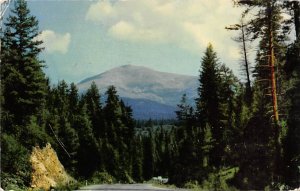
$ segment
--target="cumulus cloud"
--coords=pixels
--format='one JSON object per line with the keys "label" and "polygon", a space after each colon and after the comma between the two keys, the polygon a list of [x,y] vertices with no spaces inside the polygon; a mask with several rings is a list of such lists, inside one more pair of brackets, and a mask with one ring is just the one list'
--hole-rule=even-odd
{"label": "cumulus cloud", "polygon": [[[95,3],[90,6],[86,15],[86,19],[93,22],[100,23],[106,28],[109,35],[117,39],[135,42],[162,43],[170,43],[190,51],[201,53],[210,41],[219,53],[231,58],[236,58],[236,44],[230,38],[231,34],[223,28],[227,25],[237,23],[240,16],[241,10],[233,8],[232,0],[215,0],[211,1],[207,0],[141,0],[117,1],[103,0]],[[235,52],[229,52],[234,50]]]}
{"label": "cumulus cloud", "polygon": [[112,16],[117,13],[114,12],[116,11],[113,7],[109,1],[101,1],[97,3],[92,5],[89,9],[88,14],[87,12],[86,18],[90,20],[99,20],[99,18],[103,18],[107,16],[113,17]]}
{"label": "cumulus cloud", "polygon": [[68,52],[69,45],[71,41],[71,35],[70,33],[60,34],[55,32],[51,30],[44,30],[38,37],[38,39],[43,41],[44,42],[43,45],[45,48],[46,52],[51,53],[56,53],[54,52],[65,54]]}
{"label": "cumulus cloud", "polygon": [[116,38],[123,40],[129,40],[138,42],[141,41],[146,42],[150,42],[161,41],[163,38],[163,34],[161,31],[157,30],[149,29],[145,28],[137,27],[128,22],[124,21],[120,21],[114,25],[109,29],[109,33]]}

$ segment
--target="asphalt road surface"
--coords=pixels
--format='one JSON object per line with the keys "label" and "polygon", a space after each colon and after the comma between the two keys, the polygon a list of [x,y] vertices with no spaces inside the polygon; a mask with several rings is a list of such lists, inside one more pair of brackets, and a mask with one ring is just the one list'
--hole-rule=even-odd
{"label": "asphalt road surface", "polygon": [[101,185],[93,185],[80,188],[80,191],[99,191],[103,190],[110,191],[171,191],[178,190],[182,191],[184,190],[178,189],[173,189],[159,188],[155,187],[150,184],[111,184],[113,185],[107,184],[103,184]]}

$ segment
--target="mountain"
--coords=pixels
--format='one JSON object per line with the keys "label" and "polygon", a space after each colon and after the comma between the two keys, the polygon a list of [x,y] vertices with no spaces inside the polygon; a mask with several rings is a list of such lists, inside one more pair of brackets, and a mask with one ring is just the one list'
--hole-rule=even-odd
{"label": "mountain", "polygon": [[173,119],[176,117],[175,110],[176,112],[176,107],[163,104],[153,101],[145,99],[136,99],[126,98],[122,98],[125,104],[131,106],[133,110],[133,117],[136,119],[142,119],[146,120],[150,118],[153,119]]}
{"label": "mountain", "polygon": [[174,111],[176,110],[176,106],[179,102],[183,94],[186,93],[191,102],[196,96],[196,90],[198,86],[198,78],[194,76],[183,75],[161,72],[150,69],[146,67],[130,65],[125,65],[110,70],[95,76],[85,79],[77,84],[80,91],[83,92],[88,89],[93,81],[96,83],[102,94],[106,91],[107,87],[111,85],[115,86],[121,98],[131,106],[134,112],[134,117],[141,119],[156,118],[154,119],[167,118],[174,118],[175,116]]}

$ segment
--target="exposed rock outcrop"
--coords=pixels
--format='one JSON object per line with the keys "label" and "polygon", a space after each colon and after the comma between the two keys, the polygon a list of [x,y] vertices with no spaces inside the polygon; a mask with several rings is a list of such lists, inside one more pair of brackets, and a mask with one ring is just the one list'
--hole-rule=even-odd
{"label": "exposed rock outcrop", "polygon": [[58,185],[63,185],[68,184],[73,181],[75,180],[67,174],[63,166],[60,162],[58,158],[56,153],[49,143],[42,149],[38,147],[34,147],[30,157],[30,161],[32,165],[32,178],[31,187],[34,188],[40,188],[46,190],[50,190],[50,188],[55,187]]}

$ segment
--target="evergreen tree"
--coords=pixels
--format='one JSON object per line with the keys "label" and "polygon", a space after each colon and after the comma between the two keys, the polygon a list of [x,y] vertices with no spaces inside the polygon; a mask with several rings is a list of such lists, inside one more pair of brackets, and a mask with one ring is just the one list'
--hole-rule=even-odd
{"label": "evergreen tree", "polygon": [[107,150],[114,159],[118,165],[109,165],[112,171],[114,176],[120,180],[126,182],[131,182],[129,175],[130,175],[132,171],[131,162],[132,158],[130,155],[133,151],[132,142],[134,134],[134,123],[132,117],[132,108],[125,106],[124,102],[120,100],[115,87],[111,85],[107,90],[106,94],[107,96],[106,104],[103,109],[105,118],[107,125],[107,137],[108,137],[106,145]]}
{"label": "evergreen tree", "polygon": [[124,125],[121,131],[122,131],[121,136],[123,139],[126,146],[126,148],[124,156],[127,156],[127,159],[125,160],[125,164],[126,170],[130,175],[133,170],[132,163],[133,160],[135,160],[134,155],[134,139],[135,135],[134,124],[134,120],[132,116],[132,110],[130,106],[126,106],[123,101],[122,99],[120,102],[120,104],[122,112],[121,120]]}
{"label": "evergreen tree", "polygon": [[189,131],[185,131],[182,141],[179,143],[178,150],[178,157],[176,160],[176,166],[174,167],[179,173],[172,175],[172,181],[181,186],[185,183],[191,180],[195,180],[200,182],[204,179],[206,175],[203,164],[203,158],[202,154],[203,154],[202,145],[197,144],[197,141],[199,141],[198,137],[199,135],[195,132]]}
{"label": "evergreen tree", "polygon": [[121,119],[122,114],[122,110],[120,105],[120,101],[116,90],[114,86],[110,86],[107,90],[106,94],[107,96],[106,104],[104,108],[104,112],[106,121],[107,123],[107,130],[108,136],[110,143],[113,147],[117,149],[122,146],[121,140],[119,136],[120,134],[121,126],[123,126]]}
{"label": "evergreen tree", "polygon": [[167,132],[165,136],[164,149],[163,155],[162,158],[162,175],[166,177],[170,177],[170,170],[172,167],[171,163],[173,158],[171,156],[171,149],[172,151],[171,144],[171,138],[172,134]]}
{"label": "evergreen tree", "polygon": [[132,164],[132,177],[135,181],[140,182],[142,182],[143,178],[143,152],[142,141],[140,136],[138,136],[134,138],[133,144],[132,157],[133,157]]}
{"label": "evergreen tree", "polygon": [[84,99],[87,105],[87,111],[89,115],[92,122],[93,130],[97,138],[104,138],[106,132],[103,113],[101,103],[101,97],[97,85],[93,82],[90,87],[87,91],[85,95],[84,94]]}
{"label": "evergreen tree", "polygon": [[[237,78],[229,68],[223,65],[219,68],[220,80],[220,106],[222,115],[223,133],[223,140],[224,148],[226,148],[225,156],[224,157],[226,161],[225,165],[229,165],[232,164],[231,158],[235,153],[230,152],[232,148],[236,145],[238,141],[237,139],[241,133],[242,129],[239,123],[241,119],[239,119],[244,105],[249,103],[247,99],[243,101],[244,99],[240,96],[244,96],[241,91],[242,87],[241,83],[240,83]],[[249,93],[246,86],[245,94]]]}
{"label": "evergreen tree", "polygon": [[284,182],[288,185],[292,187],[298,187],[300,183],[300,173],[299,169],[300,163],[300,146],[299,142],[300,138],[300,112],[299,114],[300,108],[300,64],[299,66],[300,60],[300,35],[293,45],[289,49],[287,53],[287,63],[289,66],[293,66],[289,72],[289,80],[290,88],[287,94],[288,99],[290,100],[287,122],[288,127],[287,134],[284,141],[284,161],[285,165]]}
{"label": "evergreen tree", "polygon": [[73,115],[77,113],[78,113],[79,107],[79,100],[78,89],[74,83],[71,83],[70,88],[68,95],[68,104],[69,102],[68,107],[69,105],[68,111],[70,115],[69,117],[71,121],[73,119],[75,118],[71,115]]}
{"label": "evergreen tree", "polygon": [[[1,35],[1,64],[0,68],[1,84],[1,152],[5,155],[1,155],[1,183],[5,188],[9,183],[16,184],[21,187],[29,186],[30,182],[30,175],[31,169],[29,161],[30,152],[33,146],[41,145],[48,141],[49,136],[45,133],[44,120],[45,99],[47,88],[47,83],[42,68],[42,62],[39,58],[39,54],[43,48],[41,48],[42,41],[36,40],[39,32],[37,19],[31,15],[25,0],[18,0],[14,1],[14,7],[11,11],[12,13],[7,19],[4,25],[4,31]],[[19,180],[16,182],[13,180]]]}
{"label": "evergreen tree", "polygon": [[133,111],[131,107],[124,104],[123,100],[121,100],[120,103],[121,108],[122,112],[121,120],[125,127],[125,129],[123,131],[123,135],[126,139],[125,140],[126,143],[129,147],[131,144],[131,140],[133,140],[134,134],[134,127]]}
{"label": "evergreen tree", "polygon": [[[272,179],[276,182],[280,182],[282,171],[281,146],[282,138],[279,131],[283,129],[280,126],[279,110],[284,113],[284,107],[280,108],[285,102],[281,95],[284,93],[283,88],[284,87],[283,83],[284,77],[282,69],[284,55],[284,51],[283,47],[286,34],[282,32],[284,27],[282,20],[280,2],[276,0],[255,0],[253,1],[237,1],[241,4],[244,5],[248,8],[245,13],[248,13],[252,10],[256,11],[251,18],[249,22],[248,29],[253,39],[259,39],[259,47],[257,51],[256,62],[254,73],[255,80],[254,85],[254,94],[252,108],[253,112],[244,133],[251,137],[252,136],[257,136],[256,131],[260,131],[254,121],[260,121],[261,124],[265,124],[264,128],[265,136],[252,140],[251,145],[255,144],[261,150],[265,150],[264,156],[261,159],[261,163],[255,163],[255,161],[250,159],[248,162],[253,162],[251,165],[261,168],[258,172],[250,172],[251,171],[248,167],[244,169],[241,168],[240,172],[249,170],[249,174],[247,175],[258,173],[266,177],[264,182],[253,183],[253,187],[259,185],[261,190],[271,182],[268,178]],[[246,147],[250,150],[247,150],[249,156],[254,155],[257,150]],[[259,164],[268,163],[268,167]],[[248,131],[250,125],[254,130]],[[270,123],[270,119],[273,119],[273,123]],[[253,133],[253,135],[249,135],[249,131]],[[244,139],[248,140],[245,136]],[[266,132],[268,131],[273,133]]]}
{"label": "evergreen tree", "polygon": [[[28,186],[30,185],[31,177],[31,165],[29,161],[30,154],[26,148],[20,144],[20,142],[16,139],[14,135],[9,135],[5,133],[1,133],[1,186],[2,188],[6,188],[9,184],[16,184],[21,187]],[[18,182],[14,181],[16,180],[20,180]]]}
{"label": "evergreen tree", "polygon": [[143,139],[143,176],[144,180],[149,180],[153,177],[154,173],[154,162],[155,164],[154,157],[154,150],[152,132],[150,131],[148,131],[148,135]]}
{"label": "evergreen tree", "polygon": [[[253,73],[256,80],[256,85],[259,91],[264,95],[270,94],[272,96],[265,96],[264,98],[265,102],[263,103],[266,107],[270,106],[273,107],[273,118],[276,124],[278,121],[278,101],[280,97],[276,94],[280,94],[282,91],[281,87],[282,87],[281,81],[283,76],[282,73],[282,69],[284,54],[284,40],[286,40],[286,35],[282,33],[283,24],[282,23],[283,19],[281,15],[282,11],[277,0],[256,0],[252,1],[238,1],[240,4],[245,5],[248,9],[244,12],[247,13],[251,10],[255,10],[254,17],[251,17],[248,26],[248,30],[252,37],[252,39],[259,39],[259,48],[257,52],[255,69]],[[274,132],[275,135],[279,133]],[[255,7],[257,9],[251,9]],[[276,128],[273,129],[276,131]]]}
{"label": "evergreen tree", "polygon": [[[113,147],[110,140],[107,139],[109,138],[105,138],[103,141],[102,148],[103,161],[104,161],[105,169],[107,172],[117,178],[119,177],[117,177],[119,174],[119,159],[120,157],[118,151],[115,147]],[[112,138],[111,136],[110,138]]]}
{"label": "evergreen tree", "polygon": [[59,82],[57,86],[56,93],[56,102],[54,106],[56,108],[58,108],[58,114],[61,116],[68,116],[69,110],[69,103],[68,99],[69,89],[68,85],[64,80],[60,82]]}
{"label": "evergreen tree", "polygon": [[45,127],[49,135],[53,137],[51,141],[51,144],[56,151],[61,162],[67,171],[73,175],[78,175],[77,170],[79,142],[79,136],[77,132],[74,128],[76,126],[77,118],[80,114],[79,113],[79,100],[78,91],[75,85],[71,84],[70,89],[66,81],[60,81],[57,85],[52,87],[48,89],[47,102],[46,101],[48,115],[47,116]]}
{"label": "evergreen tree", "polygon": [[163,171],[162,161],[164,146],[164,131],[162,126],[158,127],[160,128],[157,128],[154,134],[155,139],[154,140],[154,145],[155,153],[154,151],[155,159],[155,165],[154,174],[161,175],[163,175]]}
{"label": "evergreen tree", "polygon": [[87,178],[91,176],[95,171],[99,169],[99,164],[101,164],[102,159],[99,153],[99,146],[94,136],[93,130],[92,128],[92,124],[88,117],[87,112],[86,104],[82,104],[81,107],[80,115],[78,115],[74,124],[74,127],[78,133],[79,137],[79,141],[80,145],[78,151],[78,167],[77,167],[79,175],[80,175]]}
{"label": "evergreen tree", "polygon": [[78,133],[75,130],[71,125],[71,124],[66,117],[61,116],[59,120],[59,131],[58,136],[63,145],[64,148],[58,147],[57,152],[58,150],[59,158],[60,160],[68,172],[72,173],[72,175],[77,175],[78,152],[80,145]]}
{"label": "evergreen tree", "polygon": [[264,116],[264,113],[256,113],[255,116],[250,119],[243,132],[242,145],[243,147],[240,151],[239,166],[239,170],[235,177],[235,186],[241,189],[250,190],[248,189],[260,190],[271,184],[272,180],[273,162],[273,152],[274,148],[271,143],[273,138],[272,134],[272,130],[269,118]]}
{"label": "evergreen tree", "polygon": [[[288,23],[287,29],[294,28],[295,35],[296,39],[288,48],[286,54],[286,62],[284,67],[287,93],[285,97],[285,105],[288,99],[287,115],[287,131],[284,137],[285,133],[281,133],[284,138],[283,144],[284,166],[285,168],[283,176],[284,180],[284,183],[292,187],[298,187],[300,183],[300,170],[296,168],[300,166],[300,147],[299,142],[300,138],[299,121],[299,90],[300,69],[299,65],[300,61],[300,3],[296,1],[289,2],[284,2],[284,7],[291,16],[291,18]],[[285,127],[282,128],[285,130]]]}
{"label": "evergreen tree", "polygon": [[5,98],[5,102],[3,104],[3,109],[14,116],[13,119],[14,123],[20,124],[25,121],[28,116],[33,115],[37,115],[43,108],[45,102],[46,82],[44,74],[42,70],[42,61],[38,58],[39,54],[43,49],[39,46],[43,43],[37,39],[39,32],[37,19],[31,15],[25,0],[16,0],[14,9],[12,11],[13,15],[9,16],[5,25],[5,30],[3,36],[1,36],[1,77],[3,94]]}
{"label": "evergreen tree", "polygon": [[120,100],[117,94],[116,88],[114,86],[110,86],[107,90],[106,94],[107,96],[106,105],[104,109],[105,111],[105,116],[107,121],[110,122],[119,122],[120,118],[122,114],[122,111],[120,105]]}
{"label": "evergreen tree", "polygon": [[225,27],[226,29],[231,30],[240,30],[240,32],[236,38],[234,38],[234,41],[238,42],[240,45],[241,62],[240,63],[242,71],[242,75],[246,78],[246,84],[245,82],[246,90],[244,99],[249,107],[252,101],[252,97],[251,78],[251,73],[250,66],[251,64],[249,59],[250,49],[250,45],[251,39],[249,33],[247,29],[247,24],[245,21],[245,16],[247,12],[247,11],[243,13],[239,23],[229,27]]}
{"label": "evergreen tree", "polygon": [[213,49],[212,45],[210,43],[207,48],[204,56],[202,59],[199,82],[200,86],[198,89],[198,94],[199,98],[196,99],[197,115],[200,122],[202,128],[207,127],[211,129],[213,141],[212,144],[213,145],[209,155],[209,160],[211,165],[218,167],[222,164],[222,158],[224,151],[223,135],[224,131],[224,124],[221,123],[222,117],[220,101],[220,78],[218,62],[217,56]]}
{"label": "evergreen tree", "polygon": [[300,181],[300,173],[299,169],[300,163],[300,146],[299,142],[300,138],[300,121],[299,117],[300,113],[299,114],[300,108],[300,94],[299,96],[300,88],[299,76],[298,78],[295,85],[293,89],[290,93],[292,94],[292,104],[290,108],[288,119],[288,130],[286,139],[285,152],[286,171],[285,176],[285,182],[289,185],[295,188],[299,187]]}
{"label": "evergreen tree", "polygon": [[190,105],[189,106],[187,102],[187,98],[186,94],[183,94],[182,98],[181,99],[180,104],[177,105],[177,106],[179,110],[175,111],[177,116],[177,120],[179,121],[179,125],[186,125],[187,122],[190,121],[193,115],[193,109]]}

